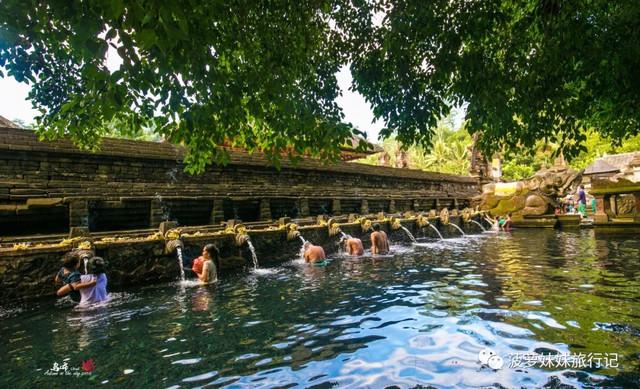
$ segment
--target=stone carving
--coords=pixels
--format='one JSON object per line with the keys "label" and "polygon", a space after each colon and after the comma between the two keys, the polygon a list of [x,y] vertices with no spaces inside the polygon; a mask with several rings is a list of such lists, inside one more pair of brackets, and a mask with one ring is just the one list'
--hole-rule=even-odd
{"label": "stone carving", "polygon": [[569,169],[563,166],[557,166],[553,168],[540,171],[530,178],[520,181],[508,183],[491,183],[483,186],[482,194],[473,199],[480,201],[480,210],[488,211],[493,215],[505,215],[510,212],[515,216],[537,216],[552,213],[554,207],[558,205],[557,199],[575,192],[581,180],[582,172]]}
{"label": "stone carving", "polygon": [[440,220],[441,223],[445,225],[448,224],[449,224],[449,216],[450,216],[448,208],[447,209],[446,207],[442,209],[439,216]]}
{"label": "stone carving", "polygon": [[418,215],[416,219],[416,223],[420,228],[428,226],[430,223],[426,215],[421,214],[419,215]]}
{"label": "stone carving", "polygon": [[626,216],[633,215],[635,212],[636,201],[634,195],[618,195],[616,198],[616,205],[617,215],[622,216]]}
{"label": "stone carving", "polygon": [[330,237],[340,234],[341,230],[336,220],[332,218],[330,218],[327,222],[328,229],[328,233]]}
{"label": "stone carving", "polygon": [[470,221],[473,215],[473,211],[472,209],[467,207],[461,211],[461,215],[464,222],[466,223]]}

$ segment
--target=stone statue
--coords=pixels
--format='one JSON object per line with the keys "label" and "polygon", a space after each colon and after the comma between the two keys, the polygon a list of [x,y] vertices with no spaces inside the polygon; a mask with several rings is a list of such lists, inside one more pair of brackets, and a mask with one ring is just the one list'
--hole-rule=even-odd
{"label": "stone statue", "polygon": [[542,169],[531,177],[521,181],[506,183],[491,183],[483,186],[482,194],[473,200],[480,200],[480,210],[489,211],[493,216],[511,213],[515,216],[538,216],[553,213],[553,208],[559,205],[557,200],[575,191],[581,180],[582,172],[569,169],[564,165],[557,164],[549,169]]}

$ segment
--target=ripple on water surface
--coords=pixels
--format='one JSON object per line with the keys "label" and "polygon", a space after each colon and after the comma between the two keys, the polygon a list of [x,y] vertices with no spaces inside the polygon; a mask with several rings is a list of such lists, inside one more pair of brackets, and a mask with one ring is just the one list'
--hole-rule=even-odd
{"label": "ripple on water surface", "polygon": [[[60,378],[44,374],[56,362],[79,368],[84,361],[93,360],[92,382],[131,387],[164,387],[219,386],[238,387],[335,386],[348,388],[431,385],[438,387],[532,387],[568,385],[574,387],[607,386],[638,387],[640,337],[639,304],[640,241],[613,235],[600,239],[593,230],[576,232],[532,230],[505,234],[490,234],[393,246],[391,255],[352,258],[337,254],[326,267],[310,267],[296,257],[280,266],[254,269],[245,274],[223,275],[216,285],[203,286],[191,281],[114,293],[108,304],[90,309],[75,309],[66,301],[41,300],[25,305],[0,307],[1,349],[6,351],[1,361],[3,387],[60,387]],[[618,367],[582,368],[543,366],[513,367],[514,356],[538,353],[558,355],[569,353],[618,353]],[[505,361],[501,368],[493,369],[480,363],[479,356],[487,348]]]}

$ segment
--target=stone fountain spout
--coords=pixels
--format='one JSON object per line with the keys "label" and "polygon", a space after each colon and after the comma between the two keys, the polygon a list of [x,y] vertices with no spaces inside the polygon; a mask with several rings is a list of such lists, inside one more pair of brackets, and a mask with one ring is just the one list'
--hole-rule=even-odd
{"label": "stone fountain spout", "polygon": [[165,232],[164,236],[165,240],[165,251],[167,254],[171,254],[175,252],[177,261],[179,267],[180,275],[180,280],[183,281],[185,280],[185,276],[183,258],[183,254],[184,244],[181,238],[181,230],[176,228],[169,230]]}
{"label": "stone fountain spout", "polygon": [[299,231],[298,230],[298,225],[294,223],[287,223],[284,227],[287,235],[286,237],[287,241],[291,241],[297,239],[301,236]]}
{"label": "stone fountain spout", "polygon": [[179,247],[181,249],[185,246],[181,238],[181,229],[171,229],[166,232],[164,236],[165,240],[165,253],[170,254],[174,253]]}
{"label": "stone fountain spout", "polygon": [[367,232],[371,230],[372,228],[372,221],[366,218],[361,218],[357,221],[359,222],[361,226],[362,232]]}
{"label": "stone fountain spout", "polygon": [[328,235],[331,237],[335,236],[341,233],[342,232],[336,220],[332,218],[331,218],[327,221],[328,231]]}
{"label": "stone fountain spout", "polygon": [[430,223],[427,216],[421,214],[417,216],[415,220],[418,227],[421,228],[428,226]]}
{"label": "stone fountain spout", "polygon": [[249,236],[247,233],[247,229],[244,225],[239,223],[234,225],[233,230],[235,243],[237,247],[240,247],[246,244],[249,240]]}
{"label": "stone fountain spout", "polygon": [[84,274],[87,274],[87,266],[90,259],[95,256],[95,252],[94,247],[92,242],[88,240],[84,240],[79,242],[75,248],[71,250],[71,254],[75,256],[81,260],[83,265]]}
{"label": "stone fountain spout", "polygon": [[397,230],[401,228],[402,226],[400,222],[400,220],[395,217],[392,217],[389,219],[390,227],[393,230]]}
{"label": "stone fountain spout", "polygon": [[449,217],[450,219],[450,214],[448,208],[447,209],[446,207],[442,209],[439,216],[440,222],[444,225],[448,225],[450,222]]}
{"label": "stone fountain spout", "polygon": [[466,208],[462,210],[460,214],[464,223],[469,223],[473,215],[474,214],[472,209],[470,208]]}

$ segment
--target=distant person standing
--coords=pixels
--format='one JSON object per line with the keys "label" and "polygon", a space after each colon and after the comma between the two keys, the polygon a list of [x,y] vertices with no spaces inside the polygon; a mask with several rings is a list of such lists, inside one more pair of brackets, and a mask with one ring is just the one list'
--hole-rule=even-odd
{"label": "distant person standing", "polygon": [[586,194],[585,190],[584,185],[580,185],[578,193],[578,211],[581,216],[586,217]]}
{"label": "distant person standing", "polygon": [[372,226],[374,231],[371,234],[371,239],[372,245],[371,250],[372,254],[387,254],[389,251],[389,246],[387,234],[381,230],[380,224],[376,223]]}

